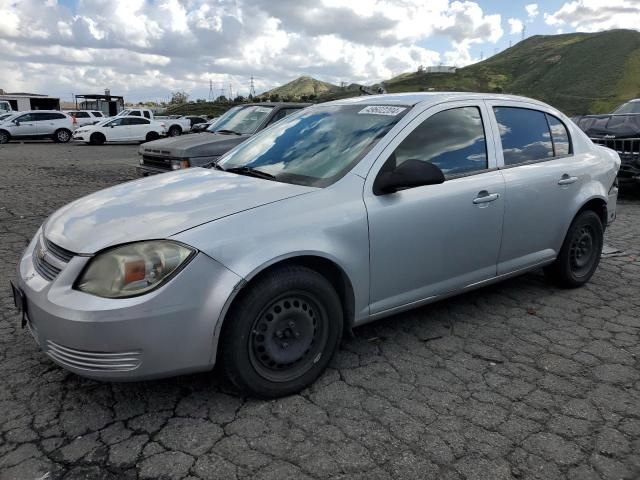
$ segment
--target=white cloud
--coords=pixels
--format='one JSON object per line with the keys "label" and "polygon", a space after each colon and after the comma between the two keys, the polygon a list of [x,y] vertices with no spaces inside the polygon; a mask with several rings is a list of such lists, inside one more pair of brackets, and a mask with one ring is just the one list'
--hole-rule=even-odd
{"label": "white cloud", "polygon": [[526,4],[525,9],[530,20],[531,19],[532,20],[536,18],[539,14],[539,5],[535,3],[531,4]]}
{"label": "white cloud", "polygon": [[523,30],[524,26],[522,21],[518,19],[511,18],[507,20],[510,27],[510,34],[514,35],[515,34],[520,34]]}
{"label": "white cloud", "polygon": [[567,25],[576,30],[591,32],[617,28],[637,29],[640,22],[640,0],[617,0],[613,3],[609,0],[577,0],[564,3],[562,7],[553,13],[544,13],[545,22],[550,26],[559,27]]}
{"label": "white cloud", "polygon": [[[246,93],[250,75],[256,76],[256,88],[260,91],[303,74],[313,75],[325,80],[372,83],[424,65],[438,64],[443,61],[461,66],[473,62],[469,49],[475,44],[498,41],[504,34],[501,15],[486,13],[476,1],[424,0],[230,0],[79,0],[72,10],[54,0],[0,0],[0,88],[7,90],[31,90],[53,94],[111,88],[114,93],[136,98],[155,98],[177,88],[193,91],[195,96],[207,96],[209,79]],[[434,36],[447,39],[452,47],[442,54],[429,47]]]}

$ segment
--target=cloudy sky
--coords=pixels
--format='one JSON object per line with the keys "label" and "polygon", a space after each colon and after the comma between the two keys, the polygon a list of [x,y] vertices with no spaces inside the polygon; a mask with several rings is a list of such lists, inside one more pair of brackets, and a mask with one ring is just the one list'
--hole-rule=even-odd
{"label": "cloudy sky", "polygon": [[456,1],[439,0],[0,0],[0,87],[7,91],[25,91],[51,94],[68,101],[73,93],[101,93],[106,87],[132,101],[166,99],[170,91],[185,90],[195,99],[208,97],[210,79],[217,93],[232,84],[234,94],[248,95],[249,79],[253,74],[258,93],[302,75],[310,75],[326,81],[372,83],[414,69],[419,65],[467,65],[504,49],[520,40],[524,28],[526,35],[603,30],[613,28],[640,28],[640,0],[541,0],[537,1],[499,0]]}

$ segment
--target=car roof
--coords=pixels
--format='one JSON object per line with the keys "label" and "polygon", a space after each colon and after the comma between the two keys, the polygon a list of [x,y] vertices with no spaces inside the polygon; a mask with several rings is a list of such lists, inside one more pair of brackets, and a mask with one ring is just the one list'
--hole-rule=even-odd
{"label": "car roof", "polygon": [[248,103],[239,106],[257,106],[278,107],[298,107],[303,108],[312,105],[312,103],[290,102],[258,102],[254,103]]}
{"label": "car roof", "polygon": [[57,110],[27,110],[25,111],[17,111],[14,113],[20,113],[24,114],[29,113],[66,113],[65,111]]}
{"label": "car roof", "polygon": [[372,104],[379,105],[408,105],[413,106],[427,103],[434,104],[446,101],[463,100],[497,100],[524,101],[541,105],[546,105],[540,101],[521,96],[500,94],[484,93],[454,92],[408,92],[406,93],[399,93],[375,95],[367,95],[356,97],[347,98],[325,103],[320,105]]}

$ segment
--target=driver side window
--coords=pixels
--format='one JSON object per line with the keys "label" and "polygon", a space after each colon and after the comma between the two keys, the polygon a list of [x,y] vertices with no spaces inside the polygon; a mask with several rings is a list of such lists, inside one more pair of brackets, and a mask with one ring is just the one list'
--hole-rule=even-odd
{"label": "driver side window", "polygon": [[479,107],[461,107],[439,112],[429,117],[410,133],[395,150],[396,167],[410,159],[433,163],[440,168],[447,178],[458,175],[479,172],[488,168],[485,132]]}

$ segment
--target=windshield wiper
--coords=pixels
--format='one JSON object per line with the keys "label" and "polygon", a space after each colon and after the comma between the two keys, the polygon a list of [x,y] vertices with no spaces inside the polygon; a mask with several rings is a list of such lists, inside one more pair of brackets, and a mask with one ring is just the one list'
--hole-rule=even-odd
{"label": "windshield wiper", "polygon": [[[243,175],[270,180],[276,180],[275,176],[266,172],[252,168],[253,167],[242,166],[244,167],[235,167],[226,169],[225,171],[238,174]],[[216,167],[221,169],[223,168],[216,165]]]}
{"label": "windshield wiper", "polygon": [[235,130],[225,129],[219,129],[221,130],[217,130],[213,133],[227,133],[234,134],[239,136],[243,134],[242,133],[234,131]]}

